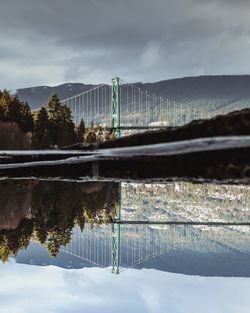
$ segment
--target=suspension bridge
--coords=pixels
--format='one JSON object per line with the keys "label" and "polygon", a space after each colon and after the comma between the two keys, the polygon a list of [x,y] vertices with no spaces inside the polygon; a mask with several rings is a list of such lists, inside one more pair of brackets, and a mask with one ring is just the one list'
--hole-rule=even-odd
{"label": "suspension bridge", "polygon": [[118,137],[121,130],[134,129],[141,129],[154,128],[166,126],[180,126],[189,122],[195,119],[200,119],[212,117],[215,113],[208,110],[208,108],[193,106],[191,107],[149,92],[139,87],[138,84],[128,83],[119,78],[112,78],[112,85],[103,84],[74,96],[60,101],[71,109],[74,123],[78,125],[83,118],[86,127],[101,125],[107,127],[117,129]]}

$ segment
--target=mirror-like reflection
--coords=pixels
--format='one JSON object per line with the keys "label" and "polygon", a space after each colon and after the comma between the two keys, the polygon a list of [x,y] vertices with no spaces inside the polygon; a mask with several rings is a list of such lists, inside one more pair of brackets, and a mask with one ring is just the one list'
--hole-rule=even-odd
{"label": "mirror-like reflection", "polygon": [[[0,183],[1,198],[0,215],[0,257],[2,261],[13,260],[19,263],[42,265],[51,264],[66,268],[98,267],[109,268],[116,274],[130,268],[154,268],[162,271],[205,276],[250,276],[250,199],[249,186],[236,185],[193,184],[186,182],[159,184],[120,183],[106,183],[94,182],[83,183],[32,181],[6,181]],[[189,222],[200,223],[192,225],[184,224]],[[211,221],[217,225],[211,226]]]}
{"label": "mirror-like reflection", "polygon": [[46,246],[50,255],[55,256],[58,252],[61,245],[66,245],[70,240],[72,231],[75,226],[79,226],[83,230],[85,223],[96,224],[107,223],[114,215],[118,200],[117,195],[118,188],[116,184],[108,183],[87,183],[83,184],[59,182],[29,181],[2,181],[0,185],[1,191],[0,234],[0,259],[5,262],[10,255],[16,255],[19,250],[27,247],[30,240],[37,242]]}

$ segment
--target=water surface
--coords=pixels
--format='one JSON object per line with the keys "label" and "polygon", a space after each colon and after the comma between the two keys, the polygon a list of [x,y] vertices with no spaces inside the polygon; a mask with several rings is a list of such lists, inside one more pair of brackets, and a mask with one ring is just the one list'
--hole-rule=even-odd
{"label": "water surface", "polygon": [[[224,303],[229,295],[240,291],[240,297],[233,301],[231,309],[243,304],[243,312],[250,304],[244,294],[250,290],[250,187],[245,185],[194,184],[186,182],[163,183],[159,184],[96,182],[72,182],[28,180],[1,180],[0,185],[0,257],[2,261],[0,272],[3,282],[0,297],[4,303],[0,312],[5,312],[12,307],[12,312],[31,312],[45,288],[56,295],[49,308],[44,303],[40,310],[55,312],[80,312],[84,308],[91,312],[99,312],[98,303],[102,303],[104,310],[116,310],[124,300],[124,313],[136,307],[138,312],[164,312],[167,308],[181,312],[193,308],[193,312],[199,312],[199,306],[191,301],[195,293],[199,301],[207,302],[203,289],[206,288],[212,299],[207,305],[207,309]],[[63,310],[58,301],[63,294],[70,297],[71,307]],[[18,305],[25,300],[29,305],[23,311],[19,311]],[[111,306],[107,299],[112,298],[112,294],[119,298],[119,303],[115,301]],[[80,290],[95,299],[93,303],[86,297],[82,298]],[[26,289],[22,288],[18,281],[27,281]],[[177,310],[179,300],[186,304]],[[170,298],[164,298],[163,291],[171,294]],[[123,296],[116,291],[123,286]],[[17,304],[10,306],[9,298]],[[29,300],[29,293],[33,294],[33,300]],[[106,294],[100,297],[100,289]],[[110,289],[105,291],[104,282]],[[30,290],[30,284],[34,286],[34,290]],[[216,299],[219,293],[221,299]],[[172,288],[166,285],[171,284]]]}

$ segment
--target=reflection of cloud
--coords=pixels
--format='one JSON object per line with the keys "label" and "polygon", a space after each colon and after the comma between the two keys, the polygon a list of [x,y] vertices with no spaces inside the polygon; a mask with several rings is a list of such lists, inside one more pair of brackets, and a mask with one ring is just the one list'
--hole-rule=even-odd
{"label": "reflection of cloud", "polygon": [[245,313],[249,311],[250,300],[248,295],[250,290],[250,280],[243,278],[212,278],[165,273],[154,270],[128,270],[117,276],[113,276],[106,269],[92,268],[77,270],[68,270],[52,267],[36,267],[10,263],[0,265],[0,296],[1,302],[0,313],[12,312],[11,313],[34,312],[38,313],[55,312],[65,313],[100,312],[163,312],[193,312],[211,312],[215,313],[224,312],[230,313],[237,312]]}

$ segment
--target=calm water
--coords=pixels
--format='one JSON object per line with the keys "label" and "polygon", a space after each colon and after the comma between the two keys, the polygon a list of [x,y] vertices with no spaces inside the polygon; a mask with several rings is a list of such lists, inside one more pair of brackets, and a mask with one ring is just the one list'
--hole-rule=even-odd
{"label": "calm water", "polygon": [[[250,186],[237,185],[193,184],[186,182],[159,184],[125,183],[109,183],[95,182],[89,183],[51,182],[31,180],[21,181],[0,181],[0,257],[3,262],[0,267],[0,277],[13,282],[12,290],[16,288],[16,281],[23,279],[32,280],[35,275],[46,276],[43,270],[62,271],[71,277],[67,292],[79,281],[79,275],[85,275],[84,281],[95,276],[95,284],[101,284],[104,278],[107,279],[106,285],[116,277],[119,282],[126,284],[129,275],[131,282],[138,282],[138,274],[142,280],[159,276],[159,281],[153,291],[158,295],[164,289],[161,285],[173,278],[175,282],[181,277],[185,280],[196,277],[195,284],[199,283],[199,277],[209,277],[213,279],[227,277],[234,279],[250,277]],[[154,312],[159,312],[168,306],[159,299],[157,303],[161,304],[158,310],[156,305]],[[36,289],[45,288],[44,283],[38,279]],[[7,302],[5,292],[0,289],[0,298]],[[53,285],[54,279],[47,278],[45,286]],[[250,290],[250,282],[246,278],[244,290]],[[9,308],[8,304],[0,308],[0,312],[7,312]],[[88,283],[87,291],[91,290],[93,281]],[[138,312],[150,311],[148,307],[144,310],[138,307]],[[153,286],[155,284],[151,281],[143,284]],[[173,289],[178,292],[183,283]],[[186,276],[166,276],[174,274],[183,274]],[[70,312],[79,312],[72,306]],[[50,312],[63,312],[56,308]],[[56,267],[44,267],[51,264]],[[204,285],[209,287],[210,281]],[[146,304],[144,299],[141,303]]]}

